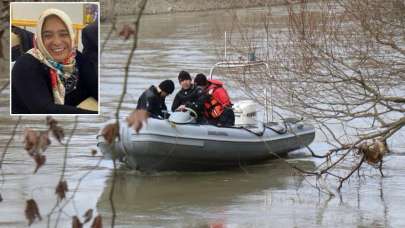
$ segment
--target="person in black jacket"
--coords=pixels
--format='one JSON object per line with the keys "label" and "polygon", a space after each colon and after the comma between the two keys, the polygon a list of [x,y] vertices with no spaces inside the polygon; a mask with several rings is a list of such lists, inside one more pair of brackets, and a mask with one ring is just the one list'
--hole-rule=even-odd
{"label": "person in black jacket", "polygon": [[[186,107],[192,109],[202,118],[203,105],[204,101],[199,98],[204,94],[202,89],[196,86],[192,83],[192,79],[189,73],[185,71],[181,71],[178,76],[179,83],[181,87],[180,91],[176,95],[172,104],[171,111],[183,111]],[[201,119],[199,118],[196,120],[198,121]]]}
{"label": "person in black jacket", "polygon": [[138,100],[136,110],[146,110],[152,118],[158,118],[162,119],[167,117],[166,112],[167,114],[167,107],[165,101],[166,96],[170,95],[174,90],[174,84],[172,80],[165,80],[160,83],[158,87],[153,86],[153,85],[143,92]]}
{"label": "person in black jacket", "polygon": [[94,22],[86,26],[82,31],[82,36],[83,52],[83,56],[89,60],[95,69],[96,72],[98,72],[98,20],[95,20]]}
{"label": "person in black jacket", "polygon": [[18,37],[19,41],[20,41],[18,45],[12,47],[12,51],[11,55],[12,57],[12,61],[15,61],[22,55],[33,47],[33,40],[34,34],[31,32],[21,28],[14,26],[12,26],[12,33],[13,33]]}
{"label": "person in black jacket", "polygon": [[88,97],[92,97],[98,101],[98,76],[90,64],[74,47],[74,35],[72,23],[68,15],[61,10],[53,9],[47,9],[41,15],[38,21],[36,30],[34,47],[17,59],[12,71],[12,86],[11,102],[12,114],[97,114],[97,111],[92,111],[75,107]]}

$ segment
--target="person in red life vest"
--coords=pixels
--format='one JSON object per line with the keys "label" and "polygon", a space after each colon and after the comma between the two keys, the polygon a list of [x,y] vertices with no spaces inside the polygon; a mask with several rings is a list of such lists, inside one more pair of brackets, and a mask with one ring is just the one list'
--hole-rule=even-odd
{"label": "person in red life vest", "polygon": [[224,83],[218,80],[208,80],[204,74],[200,73],[201,74],[197,74],[194,80],[194,84],[201,87],[204,92],[204,96],[200,97],[204,100],[204,107],[203,116],[207,119],[208,123],[213,124],[218,126],[222,126],[226,127],[233,126],[235,121],[235,117],[234,113],[232,109],[232,104],[229,96],[227,92],[224,87],[223,88]]}

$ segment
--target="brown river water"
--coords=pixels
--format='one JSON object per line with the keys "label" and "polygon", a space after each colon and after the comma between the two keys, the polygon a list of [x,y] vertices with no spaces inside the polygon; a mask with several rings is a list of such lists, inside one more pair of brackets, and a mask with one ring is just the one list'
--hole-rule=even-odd
{"label": "brown river water", "polygon": [[[405,157],[404,130],[392,144],[396,151],[385,158],[384,171],[386,176],[382,179],[375,169],[367,168],[362,171],[363,177],[352,179],[344,185],[341,196],[330,197],[313,187],[313,180],[295,174],[289,163],[308,169],[315,167],[320,161],[311,157],[304,151],[296,151],[283,160],[273,160],[263,164],[223,171],[186,173],[168,172],[145,174],[120,168],[117,176],[114,200],[117,214],[116,227],[405,227]],[[218,25],[224,27],[231,21],[226,11],[207,12],[144,16],[141,22],[139,49],[136,51],[128,85],[129,92],[123,104],[122,117],[126,116],[136,105],[136,100],[145,88],[167,78],[175,80],[179,71],[185,69],[193,74],[201,72],[208,74],[210,67],[218,60],[216,46],[222,46],[223,40],[216,40],[211,34]],[[113,117],[122,87],[123,70],[131,43],[115,37],[108,43],[101,59],[101,101],[102,115],[96,117],[80,116],[79,123],[68,151],[65,177],[69,186],[68,198],[75,194],[60,213],[57,209],[50,222],[50,227],[71,227],[71,217],[75,215],[82,216],[89,207],[102,216],[105,228],[110,226],[112,212],[108,198],[112,179],[112,161],[103,160],[101,155],[91,156],[90,151],[96,147],[96,134],[103,123]],[[56,203],[55,187],[59,180],[63,165],[64,148],[54,140],[46,152],[47,163],[34,175],[34,163],[24,150],[22,143],[22,134],[25,128],[45,129],[45,117],[24,117],[17,128],[17,133],[7,152],[1,172],[0,193],[3,199],[0,203],[0,227],[28,227],[24,212],[26,199],[34,198],[38,204],[43,221],[36,221],[31,227],[47,227],[47,215]],[[6,88],[0,95],[0,144],[2,153],[18,118],[9,116],[9,92]],[[56,117],[69,135],[74,123],[74,117]],[[254,17],[264,9],[238,10],[240,17]],[[316,152],[323,149],[318,136],[311,146]],[[242,99],[243,95],[235,88],[229,88],[234,99]],[[273,15],[286,15],[286,10],[275,7]],[[102,25],[101,37],[105,37],[109,25]],[[170,107],[174,95],[166,101]],[[1,79],[1,86],[7,79]],[[79,183],[78,191],[73,191]]]}

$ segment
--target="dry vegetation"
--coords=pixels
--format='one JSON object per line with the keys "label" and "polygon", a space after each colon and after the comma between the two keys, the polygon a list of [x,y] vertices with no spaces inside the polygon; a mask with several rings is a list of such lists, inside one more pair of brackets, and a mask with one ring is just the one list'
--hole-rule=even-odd
{"label": "dry vegetation", "polygon": [[[329,150],[318,155],[311,151],[314,157],[325,158],[325,162],[314,171],[301,171],[319,178],[327,177],[338,181],[338,190],[342,187],[343,182],[367,163],[380,169],[381,175],[383,157],[390,151],[386,142],[405,125],[405,96],[404,92],[405,86],[405,7],[403,1],[393,0],[388,1],[376,0],[334,1],[323,0],[310,4],[303,0],[301,5],[288,5],[288,14],[281,23],[279,17],[273,17],[271,9],[264,13],[259,21],[242,22],[235,12],[231,30],[233,36],[228,36],[228,45],[241,56],[238,60],[245,60],[248,53],[255,52],[257,57],[265,61],[270,69],[255,69],[246,66],[242,71],[229,71],[227,76],[232,78],[248,95],[262,104],[266,103],[263,90],[270,89],[271,99],[266,98],[275,113],[291,113],[312,121],[319,127],[318,136],[331,146]],[[347,168],[338,169],[343,166]]]}

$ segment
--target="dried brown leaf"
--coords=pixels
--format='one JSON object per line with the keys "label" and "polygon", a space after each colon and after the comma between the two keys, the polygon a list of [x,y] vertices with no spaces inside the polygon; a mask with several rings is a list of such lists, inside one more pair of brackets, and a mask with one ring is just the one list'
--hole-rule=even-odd
{"label": "dried brown leaf", "polygon": [[62,141],[65,135],[64,136],[64,131],[62,127],[58,126],[58,121],[57,121],[51,116],[47,116],[46,119],[47,125],[49,126],[49,130],[51,131],[53,136],[57,139],[59,143],[62,143]]}
{"label": "dried brown leaf", "polygon": [[102,219],[101,215],[97,215],[99,216],[96,216],[91,226],[91,228],[102,228]]}
{"label": "dried brown leaf", "polygon": [[96,149],[92,149],[91,151],[91,155],[94,156],[97,154],[97,150]]}
{"label": "dried brown leaf", "polygon": [[62,139],[63,141],[65,134],[64,136],[64,131],[62,127],[55,125],[53,125],[50,129],[53,135],[58,141],[60,143],[62,143]]}
{"label": "dried brown leaf", "polygon": [[149,113],[145,110],[134,110],[127,118],[126,120],[128,124],[129,127],[133,126],[133,128],[137,134],[142,129],[144,121],[146,123],[149,116]]}
{"label": "dried brown leaf", "polygon": [[26,201],[25,215],[29,223],[29,226],[34,222],[37,217],[40,220],[42,220],[42,218],[40,214],[38,206],[35,200],[34,199],[30,199]]}
{"label": "dried brown leaf", "polygon": [[38,153],[37,153],[33,156],[35,163],[36,161],[36,167],[34,171],[34,175],[38,170],[39,168],[45,164],[46,160],[46,156]]}
{"label": "dried brown leaf", "polygon": [[358,148],[359,153],[365,154],[365,158],[367,162],[375,164],[381,161],[383,157],[388,151],[387,145],[385,141],[381,139],[374,139],[373,142],[363,142],[363,143],[359,145],[359,150]]}
{"label": "dried brown leaf", "polygon": [[84,224],[88,222],[92,219],[93,215],[93,209],[88,209],[83,216],[85,219],[83,223]]}
{"label": "dried brown leaf", "polygon": [[141,121],[136,122],[133,126],[133,128],[138,135],[139,131],[143,128],[143,122]]}
{"label": "dried brown leaf", "polygon": [[39,138],[38,141],[38,148],[41,148],[43,152],[44,151],[45,151],[51,143],[50,139],[49,138],[49,131],[43,131],[42,133],[41,131],[38,137]]}
{"label": "dried brown leaf", "polygon": [[55,193],[57,196],[58,201],[62,201],[66,196],[66,192],[68,191],[68,186],[66,181],[60,181],[57,186],[55,190]]}
{"label": "dried brown leaf", "polygon": [[72,219],[72,228],[82,228],[83,226],[83,224],[82,224],[77,216],[73,216]]}
{"label": "dried brown leaf", "polygon": [[126,25],[125,24],[119,33],[119,36],[124,38],[124,40],[128,40],[130,36],[134,34],[135,32],[135,31],[132,27],[127,24]]}
{"label": "dried brown leaf", "polygon": [[37,148],[39,137],[38,139],[39,134],[38,132],[30,128],[26,128],[24,131],[24,141],[23,141],[25,144],[24,148],[30,155],[31,157],[34,153],[34,152]]}
{"label": "dried brown leaf", "polygon": [[25,145],[24,147],[27,151],[30,156],[36,156],[34,155],[40,152],[39,150],[45,151],[51,143],[49,136],[48,131],[46,131],[38,132],[32,129],[28,128],[26,128],[24,132],[24,141]]}
{"label": "dried brown leaf", "polygon": [[103,137],[107,140],[108,144],[111,144],[115,139],[118,135],[118,125],[116,123],[112,123],[107,125],[103,128],[102,133]]}
{"label": "dried brown leaf", "polygon": [[55,126],[59,123],[51,116],[47,116],[46,118],[46,122],[50,129],[52,126]]}

